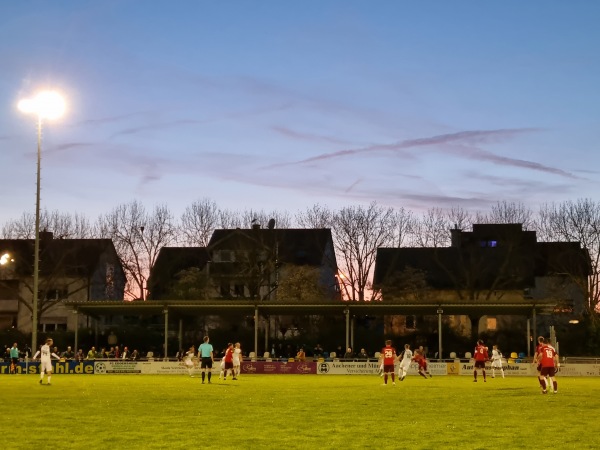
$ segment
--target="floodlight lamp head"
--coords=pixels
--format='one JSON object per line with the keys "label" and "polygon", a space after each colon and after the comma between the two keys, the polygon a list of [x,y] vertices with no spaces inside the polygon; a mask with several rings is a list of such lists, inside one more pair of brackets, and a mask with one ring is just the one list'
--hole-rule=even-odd
{"label": "floodlight lamp head", "polygon": [[66,103],[62,95],[55,91],[42,91],[32,98],[20,100],[18,104],[18,109],[25,114],[35,114],[41,119],[47,119],[52,120],[60,118],[66,112]]}

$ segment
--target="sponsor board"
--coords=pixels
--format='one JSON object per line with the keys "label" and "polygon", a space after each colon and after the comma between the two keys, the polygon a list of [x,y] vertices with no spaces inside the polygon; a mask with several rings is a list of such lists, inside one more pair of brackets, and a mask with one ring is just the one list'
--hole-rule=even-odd
{"label": "sponsor board", "polygon": [[284,362],[277,361],[273,362],[267,361],[245,361],[241,363],[241,370],[242,374],[313,374],[317,373],[317,362]]}
{"label": "sponsor board", "polygon": [[[536,367],[530,363],[516,363],[512,364],[503,365],[503,368],[507,376],[530,376],[537,375]],[[468,375],[473,376],[474,366],[474,362],[461,362],[452,364],[459,364],[459,375]],[[487,373],[491,374],[491,366],[488,362],[485,369]]]}
{"label": "sponsor board", "polygon": [[[94,374],[94,366],[93,361],[56,361],[52,361],[53,369],[53,374]],[[16,367],[16,374],[39,374],[39,369],[40,361],[34,361],[32,362],[19,362]],[[0,363],[0,374],[10,374],[10,363]]]}
{"label": "sponsor board", "polygon": [[[174,361],[119,361],[98,360],[94,361],[53,361],[53,374],[97,374],[101,375],[118,374],[159,374],[190,375],[184,362]],[[340,375],[375,375],[379,373],[379,362],[346,362],[336,361],[314,362],[293,362],[243,361],[241,367],[243,374],[299,374]],[[454,362],[432,362],[427,365],[431,375],[454,375],[473,376],[473,363],[456,361]],[[600,377],[600,364],[567,364],[561,364],[558,376],[592,377]],[[506,376],[537,376],[536,367],[529,363],[516,363],[503,366]],[[16,369],[17,374],[39,374],[39,361],[18,363]],[[10,363],[0,362],[0,374],[10,374]],[[409,369],[408,375],[417,375],[418,367],[414,362]],[[212,371],[217,374],[220,370],[220,362],[215,362]],[[192,374],[196,375],[200,373],[199,367],[195,367]],[[491,367],[487,366],[486,371],[491,375]],[[399,366],[395,366],[396,374]]]}
{"label": "sponsor board", "polygon": [[[375,361],[371,362],[358,362],[326,361],[324,362],[317,363],[317,373],[321,375],[375,375],[379,373],[380,367],[380,363]],[[447,363],[428,363],[428,370],[431,375],[447,375]],[[415,363],[411,363],[408,371],[408,375],[418,375],[418,365]],[[395,365],[395,372],[397,373],[399,366]]]}

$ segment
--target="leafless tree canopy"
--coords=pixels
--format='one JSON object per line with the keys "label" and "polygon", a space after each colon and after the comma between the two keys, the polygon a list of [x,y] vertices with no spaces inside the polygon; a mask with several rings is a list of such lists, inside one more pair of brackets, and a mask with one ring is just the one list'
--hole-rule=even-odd
{"label": "leafless tree canopy", "polygon": [[375,261],[377,248],[394,246],[395,240],[395,215],[393,209],[379,206],[374,202],[367,207],[353,206],[343,208],[335,214],[332,229],[335,236],[335,245],[338,256],[338,264],[342,264],[342,271],[341,275],[343,292],[348,300],[356,301],[375,300],[375,294],[370,288],[370,278]]}
{"label": "leafless tree canopy", "polygon": [[587,249],[591,259],[592,271],[587,288],[589,293],[589,307],[591,311],[597,310],[600,300],[599,284],[600,280],[600,203],[589,199],[581,199],[576,201],[569,201],[558,204],[553,203],[542,205],[538,214],[537,229],[541,239],[547,241],[572,242],[580,242],[583,248]]}
{"label": "leafless tree canopy", "polygon": [[136,298],[145,299],[147,278],[159,252],[162,247],[171,245],[176,242],[176,228],[174,224],[173,216],[166,205],[156,206],[151,214],[147,213],[143,205],[136,200],[130,203],[120,205],[108,214],[100,216],[96,224],[97,232],[100,237],[112,239],[128,279],[126,294],[129,298]]}
{"label": "leafless tree canopy", "polygon": [[300,228],[313,229],[331,228],[332,226],[334,214],[328,207],[316,204],[304,211],[298,212],[296,215],[296,221]]}
{"label": "leafless tree canopy", "polygon": [[[177,224],[166,205],[157,206],[149,213],[140,202],[134,201],[118,206],[108,213],[100,215],[92,226],[86,217],[76,214],[42,211],[40,219],[41,229],[52,232],[55,238],[112,238],[128,278],[127,298],[145,298],[146,279],[160,249],[170,245],[206,246],[214,229],[251,228],[253,224],[265,229],[274,218],[276,228],[331,228],[340,270],[342,293],[347,300],[361,301],[376,299],[378,294],[371,290],[370,280],[378,247],[444,247],[450,244],[450,229],[455,228],[465,231],[474,223],[522,223],[524,230],[536,230],[540,241],[578,241],[590,253],[593,273],[586,288],[589,293],[589,308],[597,308],[600,298],[600,203],[587,199],[542,205],[536,215],[522,203],[503,201],[491,206],[489,211],[468,212],[457,205],[448,209],[432,208],[419,216],[403,208],[395,210],[372,203],[368,207],[350,206],[336,211],[318,204],[295,214],[293,222],[289,212],[255,210],[233,211],[219,208],[214,201],[205,198],[192,203],[184,212]],[[19,219],[7,221],[2,227],[2,237],[6,239],[34,239],[35,217],[33,213],[24,213]]]}

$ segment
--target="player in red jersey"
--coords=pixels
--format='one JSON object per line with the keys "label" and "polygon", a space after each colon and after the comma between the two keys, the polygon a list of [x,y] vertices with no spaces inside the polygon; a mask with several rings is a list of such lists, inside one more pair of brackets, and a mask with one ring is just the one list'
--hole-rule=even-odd
{"label": "player in red jersey", "polygon": [[384,384],[387,385],[388,375],[391,375],[392,384],[395,385],[395,377],[394,366],[397,356],[395,348],[391,346],[392,342],[391,340],[386,340],[386,345],[381,351],[381,355],[383,362],[384,370]]}
{"label": "player in red jersey", "polygon": [[224,373],[223,380],[226,380],[226,378],[229,371],[232,375],[235,380],[235,373],[233,369],[233,356],[234,348],[232,343],[228,343],[228,346],[225,352],[224,361]]}
{"label": "player in red jersey", "polygon": [[485,365],[486,361],[489,359],[488,354],[488,348],[484,346],[483,340],[478,340],[477,344],[474,351],[474,382],[477,382],[477,372],[480,368],[482,371],[484,382],[486,382],[486,378]]}
{"label": "player in red jersey", "polygon": [[533,361],[533,365],[537,366],[536,368],[538,377],[538,381],[542,390],[544,390],[546,385],[541,374],[541,358],[537,356],[541,354],[542,346],[543,348],[545,338],[543,336],[539,336],[537,339],[538,344],[537,344]]}
{"label": "player in red jersey", "polygon": [[[560,366],[558,356],[558,354],[552,345],[551,346],[545,338],[544,342],[539,353],[536,354],[536,359],[541,366],[540,374],[539,376],[543,394],[547,394],[548,385],[548,381],[552,381],[553,392],[557,394],[557,382],[555,379],[556,369]],[[547,376],[549,380],[546,379]]]}
{"label": "player in red jersey", "polygon": [[426,380],[428,374],[430,378],[431,376],[427,369],[427,361],[425,356],[423,352],[424,351],[420,349],[415,351],[415,354],[413,358],[413,361],[417,362],[419,368],[418,371],[419,375],[423,376]]}

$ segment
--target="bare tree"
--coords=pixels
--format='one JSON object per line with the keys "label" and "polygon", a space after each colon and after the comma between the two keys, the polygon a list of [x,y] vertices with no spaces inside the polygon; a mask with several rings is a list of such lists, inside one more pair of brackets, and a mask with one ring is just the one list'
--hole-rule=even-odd
{"label": "bare tree", "polygon": [[267,228],[270,221],[273,219],[277,228],[289,228],[291,224],[291,221],[289,213],[285,211],[284,212],[274,211],[267,213],[263,210],[258,211],[250,209],[243,211],[241,218],[242,227],[246,228],[250,228],[254,225],[259,225],[263,228]]}
{"label": "bare tree", "polygon": [[219,225],[221,229],[233,229],[242,227],[242,221],[240,216],[238,212],[233,211],[225,209],[219,210]]}
{"label": "bare tree", "polygon": [[501,201],[492,206],[490,213],[484,214],[477,215],[478,223],[501,224],[522,224],[523,230],[532,230],[535,224],[533,211],[521,202],[513,202]]}
{"label": "bare tree", "polygon": [[147,213],[143,205],[137,201],[132,201],[131,203],[118,206],[110,213],[99,217],[97,224],[98,234],[102,237],[112,239],[126,274],[127,282],[125,293],[128,298],[144,300],[146,295],[146,280],[161,248],[174,243],[176,239],[176,228],[173,222],[173,217],[166,205],[156,206],[151,214]]}
{"label": "bare tree", "polygon": [[450,235],[449,230],[451,227],[447,214],[440,208],[431,208],[424,213],[421,217],[414,220],[411,230],[411,242],[416,247],[443,247],[448,246]]}
{"label": "bare tree", "polygon": [[314,229],[331,228],[334,214],[328,207],[316,204],[304,211],[298,212],[296,215],[296,222],[300,228]]}
{"label": "bare tree", "polygon": [[588,280],[587,286],[582,286],[588,297],[588,307],[590,312],[597,311],[600,301],[600,203],[589,199],[580,199],[574,202],[568,201],[558,204],[545,204],[539,209],[537,229],[541,240],[564,242],[580,242],[583,248],[588,251],[591,262],[591,275]]}
{"label": "bare tree", "polygon": [[372,286],[369,280],[375,262],[377,247],[394,246],[395,229],[394,212],[392,208],[379,207],[374,201],[366,208],[359,206],[344,207],[334,215],[333,228],[334,239],[336,250],[343,265],[340,275],[343,293],[347,300],[356,301],[370,301],[378,298],[377,293],[372,290]]}
{"label": "bare tree", "polygon": [[394,228],[395,232],[395,237],[394,239],[398,248],[403,246],[403,245],[410,237],[411,231],[414,224],[414,220],[412,212],[408,210],[405,210],[402,206],[402,208],[394,213],[393,220],[395,224]]}
{"label": "bare tree", "polygon": [[467,211],[463,208],[455,205],[451,207],[447,214],[447,218],[449,223],[454,229],[458,229],[462,231],[467,231],[472,228],[473,219],[473,215]]}
{"label": "bare tree", "polygon": [[[40,229],[52,232],[55,238],[68,239],[84,239],[93,237],[94,230],[89,221],[85,216],[77,213],[72,214],[66,213],[61,213],[57,210],[50,212],[44,209],[40,215]],[[33,239],[35,236],[35,214],[24,212],[19,220],[10,220],[2,226],[2,238],[7,239]]]}
{"label": "bare tree", "polygon": [[189,206],[185,210],[181,217],[181,224],[179,228],[179,234],[182,238],[184,245],[206,247],[212,235],[212,232],[219,226],[220,218],[219,210],[217,204],[213,201],[205,198],[194,202]]}

